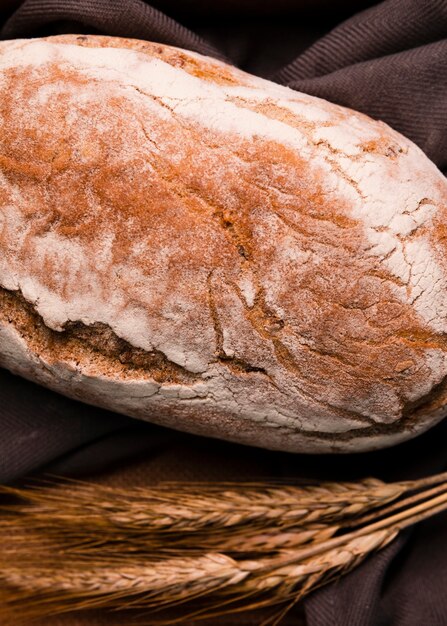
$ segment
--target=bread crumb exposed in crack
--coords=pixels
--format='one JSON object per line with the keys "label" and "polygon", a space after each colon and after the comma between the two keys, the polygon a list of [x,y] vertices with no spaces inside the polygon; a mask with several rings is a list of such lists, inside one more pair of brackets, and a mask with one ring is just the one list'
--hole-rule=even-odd
{"label": "bread crumb exposed in crack", "polygon": [[155,350],[149,352],[135,347],[116,335],[110,327],[99,322],[88,326],[80,322],[67,322],[63,331],[55,331],[47,327],[41,318],[19,292],[11,292],[0,288],[0,318],[9,320],[35,351],[50,360],[65,360],[79,364],[96,362],[99,373],[125,376],[150,378],[160,383],[192,384],[202,377],[189,371],[168,359],[162,352]]}

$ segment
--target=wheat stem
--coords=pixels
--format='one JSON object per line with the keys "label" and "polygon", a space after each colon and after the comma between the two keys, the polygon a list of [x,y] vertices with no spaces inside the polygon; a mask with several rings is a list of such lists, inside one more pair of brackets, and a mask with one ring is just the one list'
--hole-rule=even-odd
{"label": "wheat stem", "polygon": [[382,508],[378,511],[373,512],[362,517],[347,521],[343,524],[343,528],[350,527],[362,526],[377,518],[378,516],[383,517],[388,515],[393,512],[413,505],[419,502],[424,501],[438,494],[447,492],[447,483],[443,483],[425,491],[422,491]]}
{"label": "wheat stem", "polygon": [[409,508],[388,518],[383,519],[354,531],[350,533],[333,538],[309,548],[298,551],[293,557],[284,559],[279,559],[271,566],[275,567],[290,564],[313,557],[327,550],[341,546],[349,540],[354,539],[371,534],[383,529],[390,528],[399,531],[419,522],[447,509],[447,492],[418,505]]}
{"label": "wheat stem", "polygon": [[445,483],[447,480],[447,471],[419,479],[405,481],[401,481],[399,484],[407,490],[410,491],[417,490],[432,486],[441,483]]}

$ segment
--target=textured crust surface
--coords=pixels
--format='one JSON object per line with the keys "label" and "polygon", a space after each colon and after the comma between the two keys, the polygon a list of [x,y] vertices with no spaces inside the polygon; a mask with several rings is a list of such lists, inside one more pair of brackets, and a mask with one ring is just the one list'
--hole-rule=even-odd
{"label": "textured crust surface", "polygon": [[0,365],[69,396],[130,415],[182,429],[266,447],[295,451],[352,451],[381,447],[413,436],[444,417],[447,394],[446,315],[447,311],[446,224],[447,185],[443,176],[415,145],[385,125],[360,114],[252,76],[201,55],[161,45],[108,37],[67,36],[0,42]]}

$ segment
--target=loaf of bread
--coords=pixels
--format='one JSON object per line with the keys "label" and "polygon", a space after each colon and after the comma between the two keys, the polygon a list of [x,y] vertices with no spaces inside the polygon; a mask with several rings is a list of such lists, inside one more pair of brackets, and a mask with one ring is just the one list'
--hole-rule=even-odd
{"label": "loaf of bread", "polygon": [[387,446],[411,437],[433,425],[447,413],[447,182],[419,148],[383,123],[356,112],[266,81],[207,57],[163,45],[111,37],[68,35],[0,42],[0,366],[72,398],[173,428],[273,449],[304,452],[359,451]]}

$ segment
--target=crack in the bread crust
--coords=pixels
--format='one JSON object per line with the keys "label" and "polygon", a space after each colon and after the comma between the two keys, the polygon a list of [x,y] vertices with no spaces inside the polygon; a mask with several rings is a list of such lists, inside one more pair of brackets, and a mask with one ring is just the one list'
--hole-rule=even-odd
{"label": "crack in the bread crust", "polygon": [[[153,159],[149,159],[146,154],[148,162],[160,178],[166,185],[170,192],[183,200],[190,199],[196,200],[216,218],[226,238],[231,244],[235,244],[238,254],[246,260],[249,260],[251,254],[247,247],[242,241],[233,222],[226,214],[224,206],[217,206],[215,199],[211,199],[205,196],[202,190],[195,189],[185,183],[177,177],[175,180],[164,173]],[[169,166],[170,162],[168,158],[164,157],[162,152],[155,141],[150,137],[142,121],[140,119],[140,127],[146,139],[154,146],[157,151],[157,159]]]}
{"label": "crack in the bread crust", "polygon": [[[238,103],[237,99],[232,99],[234,105],[240,108],[245,108],[249,110],[255,110],[271,120],[279,121],[284,124],[299,131],[307,140],[309,144],[315,148],[319,148],[323,147],[327,150],[325,154],[320,148],[320,152],[326,161],[338,175],[353,188],[361,199],[366,200],[365,196],[361,190],[357,181],[350,177],[342,168],[337,160],[333,160],[332,155],[338,159],[340,156],[340,151],[335,148],[327,141],[323,139],[316,140],[312,133],[321,126],[331,127],[333,125],[323,124],[318,124],[305,120],[300,120],[295,124],[294,114],[276,115],[263,109],[259,104],[249,99],[243,99],[243,103]],[[347,154],[342,154],[352,161],[356,161],[358,157]]]}
{"label": "crack in the bread crust", "polygon": [[[268,310],[263,294],[263,290],[259,288],[255,300],[254,307],[248,307],[243,298],[239,290],[235,290],[245,310],[247,316],[253,328],[264,340],[267,339],[272,345],[277,360],[279,364],[293,375],[294,382],[294,386],[299,394],[310,402],[322,407],[331,412],[337,414],[344,419],[348,418],[359,423],[371,425],[376,423],[374,419],[354,411],[350,411],[316,397],[304,389],[302,384],[306,379],[305,375],[291,352],[277,336],[269,330],[274,325],[284,328],[284,321],[279,319],[276,315]],[[283,393],[287,393],[286,389]]]}
{"label": "crack in the bread crust", "polygon": [[[328,238],[323,240],[318,238],[315,233],[311,233],[305,230],[303,227],[287,218],[283,214],[276,206],[275,209],[271,209],[273,214],[289,228],[292,230],[295,235],[297,234],[313,242],[338,250],[342,249],[346,252],[352,254],[353,248],[339,239],[335,242],[331,242]],[[324,220],[329,222],[330,220]],[[334,225],[334,222],[330,222]]]}
{"label": "crack in the bread crust", "polygon": [[208,305],[213,326],[214,330],[216,345],[215,352],[216,358],[220,355],[224,354],[223,347],[223,334],[222,329],[215,302],[212,287],[212,276],[213,272],[210,272],[207,277]]}
{"label": "crack in the bread crust", "polygon": [[[336,226],[344,230],[354,228],[358,226],[358,222],[354,219],[339,215],[334,214],[330,216],[324,217],[316,213],[311,213],[308,211],[303,211],[296,205],[297,199],[297,195],[285,191],[272,184],[273,185],[264,185],[258,181],[255,181],[251,179],[243,178],[243,180],[253,186],[260,191],[270,196],[270,191],[280,196],[286,196],[285,200],[289,202],[293,201],[293,209],[294,213],[305,215],[309,220],[331,225]],[[249,164],[249,162],[241,158],[242,157],[233,151],[230,152],[245,164]]]}
{"label": "crack in the bread crust", "polygon": [[86,325],[79,321],[66,323],[62,332],[51,329],[46,325],[31,303],[24,298],[20,290],[11,291],[0,287],[0,303],[2,312],[20,333],[26,337],[30,344],[37,343],[36,352],[55,357],[61,351],[66,350],[73,351],[73,355],[80,359],[82,354],[98,354],[107,358],[110,365],[115,366],[121,364],[125,369],[142,372],[155,381],[161,383],[192,384],[202,380],[201,374],[197,374],[170,360],[163,352],[155,349],[148,351],[136,347],[120,337],[106,324],[98,322],[91,325]]}
{"label": "crack in the bread crust", "polygon": [[[421,418],[425,418],[427,422],[429,421],[430,411],[437,410],[444,407],[444,416],[447,415],[447,408],[446,404],[447,396],[447,375],[426,394],[414,402],[406,401],[403,405],[402,416],[398,421],[389,424],[379,423],[360,429],[351,429],[341,432],[337,432],[335,441],[334,434],[317,430],[313,431],[300,431],[300,435],[310,439],[315,439],[324,441],[333,442],[335,449],[339,447],[339,443],[350,441],[357,439],[371,438],[397,434],[404,431],[411,432],[420,432]],[[427,426],[421,430],[426,430]]]}
{"label": "crack in the bread crust", "polygon": [[208,305],[215,334],[216,345],[215,352],[217,361],[232,371],[235,375],[251,373],[259,373],[268,378],[272,384],[279,390],[275,382],[264,367],[256,366],[250,363],[246,359],[236,356],[227,354],[224,349],[223,344],[223,331],[214,297],[213,291],[212,278],[213,272],[209,272],[207,279]]}

